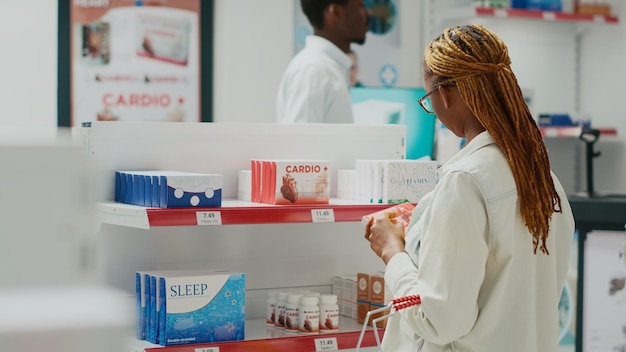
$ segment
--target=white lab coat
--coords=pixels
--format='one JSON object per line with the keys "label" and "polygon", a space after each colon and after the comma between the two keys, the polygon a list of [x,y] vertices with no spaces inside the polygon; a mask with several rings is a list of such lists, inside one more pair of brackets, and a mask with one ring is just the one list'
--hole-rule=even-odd
{"label": "white lab coat", "polygon": [[290,62],[284,74],[277,93],[276,104],[277,122],[282,123],[353,123],[353,118],[349,86],[349,69],[352,63],[349,57],[333,43],[323,37],[312,35],[307,37],[305,47]]}
{"label": "white lab coat", "polygon": [[419,294],[422,301],[421,305],[399,311],[389,319],[383,340],[383,351],[464,352],[557,352],[559,335],[558,305],[567,270],[574,230],[574,219],[564,191],[558,179],[553,175],[554,184],[561,198],[562,213],[553,213],[547,245],[550,255],[543,254],[539,249],[533,254],[532,236],[521,219],[517,190],[509,164],[489,133],[483,131],[445,164],[440,170],[440,179],[435,189],[422,200],[415,211],[406,238],[406,253],[396,254],[386,266],[385,279],[394,297]]}

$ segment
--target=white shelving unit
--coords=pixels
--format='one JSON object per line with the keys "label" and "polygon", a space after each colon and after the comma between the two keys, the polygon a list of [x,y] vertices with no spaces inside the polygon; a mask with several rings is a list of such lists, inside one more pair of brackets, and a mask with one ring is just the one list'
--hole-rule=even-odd
{"label": "white shelving unit", "polygon": [[[199,348],[219,347],[220,352],[237,351],[274,350],[316,351],[316,338],[333,338],[340,350],[354,349],[360,332],[360,324],[343,318],[340,333],[315,336],[276,336],[276,331],[268,331],[259,319],[264,317],[268,291],[276,290],[306,290],[330,292],[332,275],[383,270],[383,263],[371,251],[363,236],[362,216],[386,207],[379,204],[363,204],[335,199],[336,171],[340,169],[354,169],[356,159],[402,159],[405,155],[405,126],[233,124],[219,123],[120,123],[94,122],[91,126],[74,129],[74,136],[87,145],[89,160],[96,171],[94,184],[98,185],[97,212],[101,223],[98,233],[100,274],[104,282],[134,295],[134,273],[138,270],[155,270],[206,267],[217,267],[246,273],[246,307],[247,341],[204,345],[159,347],[137,340],[132,350],[197,352]],[[331,202],[327,205],[276,206],[236,200],[238,170],[248,169],[251,158],[327,159],[331,161]],[[157,209],[113,203],[114,170],[155,169],[220,173],[224,175],[223,207],[196,209]],[[196,213],[205,211],[220,211],[222,223],[208,226],[197,225]],[[316,222],[313,212],[320,209],[334,212],[334,222]],[[367,331],[362,347],[375,346],[373,331]]]}
{"label": "white shelving unit", "polygon": [[429,0],[424,3],[424,11],[427,15],[423,25],[423,48],[432,39],[437,36],[447,27],[472,23],[482,24],[498,33],[507,44],[512,62],[512,67],[522,88],[530,92],[532,98],[531,109],[535,113],[569,113],[579,111],[580,81],[579,57],[580,53],[580,37],[586,33],[586,29],[594,25],[611,25],[619,23],[619,19],[615,16],[592,15],[531,10],[475,8],[471,0],[447,0],[441,1]]}

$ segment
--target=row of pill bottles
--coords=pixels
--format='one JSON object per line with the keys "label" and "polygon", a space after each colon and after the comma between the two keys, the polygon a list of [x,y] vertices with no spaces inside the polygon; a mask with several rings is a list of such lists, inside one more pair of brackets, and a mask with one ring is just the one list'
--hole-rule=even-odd
{"label": "row of pill bottles", "polygon": [[270,292],[268,300],[266,321],[267,325],[293,333],[308,334],[326,333],[337,332],[339,329],[339,308],[337,304],[337,296],[333,294],[324,294],[304,292]]}

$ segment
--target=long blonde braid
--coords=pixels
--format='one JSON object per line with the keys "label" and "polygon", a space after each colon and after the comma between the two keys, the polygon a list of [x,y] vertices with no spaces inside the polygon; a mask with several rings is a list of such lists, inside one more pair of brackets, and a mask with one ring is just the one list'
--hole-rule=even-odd
{"label": "long blonde braid", "polygon": [[516,78],[510,67],[511,63],[506,45],[496,34],[480,25],[457,26],[446,29],[442,35],[432,41],[425,50],[424,71],[426,76],[435,76],[435,84],[456,85],[462,98],[472,113],[492,136],[505,155],[511,167],[517,187],[522,219],[533,236],[533,250],[535,255],[538,247],[544,254],[549,254],[546,244],[551,216],[555,212],[561,212],[561,200],[555,188],[551,175],[548,154],[540,132],[524,99]]}

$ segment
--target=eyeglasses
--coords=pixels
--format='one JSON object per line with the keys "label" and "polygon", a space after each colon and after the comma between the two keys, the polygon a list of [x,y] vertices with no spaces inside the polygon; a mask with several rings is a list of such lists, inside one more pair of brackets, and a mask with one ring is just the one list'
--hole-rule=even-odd
{"label": "eyeglasses", "polygon": [[431,101],[430,96],[433,93],[441,87],[441,85],[438,85],[426,94],[421,98],[418,101],[419,104],[426,113],[430,114],[434,114],[434,112]]}

